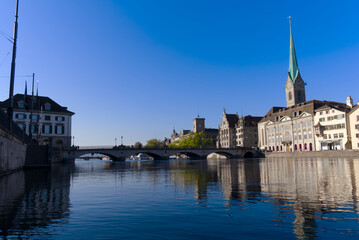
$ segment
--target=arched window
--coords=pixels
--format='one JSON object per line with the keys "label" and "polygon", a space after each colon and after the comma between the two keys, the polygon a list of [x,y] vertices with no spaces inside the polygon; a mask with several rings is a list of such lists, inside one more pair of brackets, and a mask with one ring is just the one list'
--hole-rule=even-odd
{"label": "arched window", "polygon": [[307,143],[305,143],[304,146],[304,150],[307,151]]}
{"label": "arched window", "polygon": [[312,147],[312,143],[310,143],[309,146],[310,151],[313,151]]}
{"label": "arched window", "polygon": [[276,151],[279,151],[279,146],[277,146],[276,149]]}
{"label": "arched window", "polygon": [[283,151],[282,145],[281,144],[280,151]]}
{"label": "arched window", "polygon": [[302,146],[303,145],[299,144],[299,150],[302,151]]}
{"label": "arched window", "polygon": [[288,97],[289,102],[291,99],[292,101],[292,92],[289,92]]}
{"label": "arched window", "polygon": [[294,147],[294,151],[297,151],[297,144],[295,144]]}

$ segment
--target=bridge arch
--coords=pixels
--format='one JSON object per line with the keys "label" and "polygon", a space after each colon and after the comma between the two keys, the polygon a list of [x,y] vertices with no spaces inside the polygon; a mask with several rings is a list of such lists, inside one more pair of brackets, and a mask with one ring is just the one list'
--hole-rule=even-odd
{"label": "bridge arch", "polygon": [[[132,156],[137,155],[143,153],[141,154],[145,154],[151,157],[155,160],[160,160],[163,158],[160,155],[147,151],[144,149],[137,151],[130,156]],[[128,157],[130,157],[129,155]]]}
{"label": "bridge arch", "polygon": [[90,154],[92,156],[96,154],[99,154],[110,157],[110,159],[114,161],[117,160],[117,157],[113,155],[99,151],[95,151],[93,152],[85,152],[81,153],[76,156],[78,158],[80,158],[85,155],[89,155]]}
{"label": "bridge arch", "polygon": [[212,154],[218,154],[218,155],[226,157],[227,159],[232,158],[236,155],[233,155],[233,154],[223,151],[215,151],[207,155],[207,157]]}
{"label": "bridge arch", "polygon": [[248,152],[245,153],[243,157],[246,158],[253,158],[254,156],[253,152],[248,151]]}

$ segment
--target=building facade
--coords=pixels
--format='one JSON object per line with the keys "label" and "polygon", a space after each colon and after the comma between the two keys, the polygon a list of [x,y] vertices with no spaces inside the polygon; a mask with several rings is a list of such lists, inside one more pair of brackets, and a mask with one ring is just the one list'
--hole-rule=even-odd
{"label": "building facade", "polygon": [[349,123],[349,135],[351,143],[352,149],[359,150],[359,102],[354,106],[353,107],[351,111],[348,115]]}
{"label": "building facade", "polygon": [[224,109],[222,119],[219,130],[219,147],[222,148],[235,148],[236,146],[236,135],[235,126],[239,119],[239,118],[238,114],[227,114]]}
{"label": "building facade", "polygon": [[243,117],[240,118],[235,126],[236,136],[236,146],[239,147],[257,147],[258,145],[258,122],[263,118],[261,117],[254,117],[250,115]]}
{"label": "building facade", "polygon": [[349,124],[348,114],[351,110],[351,106],[343,103],[329,102],[314,111],[316,112],[314,119],[315,124],[316,146],[316,151],[327,150],[340,150],[351,149],[351,145],[350,140],[348,133],[349,128]]}
{"label": "building facade", "polygon": [[[71,136],[72,118],[74,113],[61,106],[50,98],[41,96],[33,97],[34,100],[33,105],[33,112],[31,115],[31,101],[32,97],[27,95],[26,99],[23,94],[16,94],[14,97],[14,108],[13,119],[27,134],[32,136],[32,141],[44,145],[51,144],[58,147],[67,146],[71,146],[72,134]],[[0,107],[6,112],[8,105],[8,100],[0,102]]]}

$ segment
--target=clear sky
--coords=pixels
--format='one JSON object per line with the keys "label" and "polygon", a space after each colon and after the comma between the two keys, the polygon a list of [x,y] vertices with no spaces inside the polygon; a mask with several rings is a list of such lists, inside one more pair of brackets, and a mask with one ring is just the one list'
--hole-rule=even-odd
{"label": "clear sky", "polygon": [[[300,71],[306,85],[307,100],[315,99],[345,102],[347,96],[351,95],[356,103],[359,99],[358,92],[359,20],[358,15],[359,1],[312,1],[264,0],[260,1],[160,0],[70,0],[53,1],[45,0],[20,0],[18,42],[15,87],[15,93],[23,93],[25,79],[30,84],[31,78],[21,77],[34,73],[39,83],[39,95],[50,97],[61,105],[76,113],[73,117],[73,133],[76,145],[113,145],[116,138],[124,137],[124,144],[133,144],[137,141],[145,143],[147,139],[169,137],[174,127],[178,131],[182,129],[192,129],[192,119],[198,115],[205,117],[207,127],[218,127],[224,106],[228,113],[262,116],[273,106],[286,106],[284,86],[287,76],[289,56],[289,25],[287,17],[292,16],[292,28]],[[9,77],[10,69],[12,45],[2,34],[12,35],[16,0],[0,0],[0,100],[8,99]]]}

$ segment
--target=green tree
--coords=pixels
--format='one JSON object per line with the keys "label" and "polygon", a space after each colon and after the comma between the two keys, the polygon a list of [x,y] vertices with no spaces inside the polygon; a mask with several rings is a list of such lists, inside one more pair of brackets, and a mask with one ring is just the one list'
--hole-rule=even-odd
{"label": "green tree", "polygon": [[137,142],[134,144],[134,148],[137,149],[141,149],[143,145],[142,144],[141,142]]}
{"label": "green tree", "polygon": [[194,148],[210,146],[214,140],[205,138],[205,137],[204,133],[200,132],[198,133],[191,133],[187,136],[169,145],[170,148]]}
{"label": "green tree", "polygon": [[146,146],[145,144],[145,148],[163,148],[164,144],[161,140],[155,139],[150,139],[149,141],[148,139]]}

